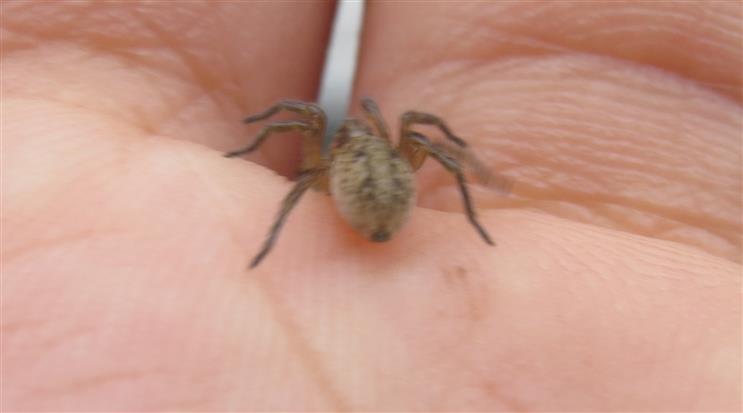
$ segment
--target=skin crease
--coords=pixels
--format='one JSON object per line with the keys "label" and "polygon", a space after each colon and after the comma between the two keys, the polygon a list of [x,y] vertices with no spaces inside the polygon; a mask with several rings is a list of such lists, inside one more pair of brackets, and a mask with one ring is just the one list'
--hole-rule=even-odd
{"label": "skin crease", "polygon": [[502,198],[472,186],[480,217],[499,245],[487,247],[464,219],[453,178],[429,159],[418,175],[419,204],[406,227],[388,244],[369,243],[346,226],[327,197],[309,192],[289,218],[274,250],[254,272],[243,271],[292,183],[270,169],[289,175],[297,160],[297,137],[275,137],[247,161],[224,159],[219,152],[242,145],[259,128],[242,126],[238,119],[282,98],[313,98],[332,12],[330,4],[302,2],[247,7],[238,3],[159,5],[4,2],[2,25],[2,410],[553,410],[733,411],[741,409],[740,178],[740,11],[738,3],[615,3],[611,6],[559,2],[514,4],[478,2],[455,8],[380,2],[369,6],[356,92],[375,96],[394,132],[400,112],[413,108],[441,114],[491,168],[518,179],[512,198]]}

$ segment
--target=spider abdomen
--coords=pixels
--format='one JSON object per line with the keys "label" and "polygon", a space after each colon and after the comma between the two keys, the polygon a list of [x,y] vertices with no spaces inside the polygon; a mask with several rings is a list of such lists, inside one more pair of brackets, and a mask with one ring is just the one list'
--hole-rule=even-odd
{"label": "spider abdomen", "polygon": [[415,201],[415,191],[413,171],[410,165],[391,145],[389,141],[370,134],[365,133],[352,135],[349,140],[334,150],[332,163],[330,169],[330,189],[340,213],[349,224],[369,240],[380,242],[389,240],[404,224]]}

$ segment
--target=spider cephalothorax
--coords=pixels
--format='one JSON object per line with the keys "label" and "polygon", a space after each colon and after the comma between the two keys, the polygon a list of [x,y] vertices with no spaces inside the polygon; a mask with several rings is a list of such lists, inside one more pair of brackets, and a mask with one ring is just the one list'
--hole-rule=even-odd
{"label": "spider cephalothorax", "polygon": [[[252,152],[272,133],[295,130],[304,134],[302,167],[296,184],[286,197],[262,248],[252,261],[250,267],[256,267],[270,250],[288,214],[309,187],[331,193],[341,214],[347,222],[369,240],[377,242],[387,241],[403,226],[415,201],[414,172],[421,166],[428,155],[432,156],[456,177],[469,221],[488,244],[494,245],[489,235],[477,220],[462,170],[463,162],[475,166],[476,172],[486,180],[491,176],[487,172],[466,149],[466,143],[452,133],[443,120],[433,114],[408,110],[402,115],[400,140],[396,148],[392,145],[388,129],[375,102],[367,97],[361,101],[363,112],[370,124],[358,119],[347,119],[335,134],[329,151],[323,151],[322,142],[326,125],[326,116],[320,107],[312,103],[284,100],[262,112],[244,119],[245,124],[268,118],[283,110],[299,114],[304,118],[300,120],[274,122],[263,128],[248,147],[224,154],[228,158]],[[417,124],[436,126],[446,137],[448,142],[434,142],[411,128]]]}

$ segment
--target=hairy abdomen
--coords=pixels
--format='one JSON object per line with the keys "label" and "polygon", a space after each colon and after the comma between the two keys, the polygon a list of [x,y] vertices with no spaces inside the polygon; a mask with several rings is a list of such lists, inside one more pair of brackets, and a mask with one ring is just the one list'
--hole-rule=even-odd
{"label": "hairy abdomen", "polygon": [[355,136],[340,147],[335,149],[330,172],[330,184],[332,193],[340,213],[349,223],[354,228],[370,240],[380,242],[389,240],[403,225],[415,200],[415,193],[413,172],[408,162],[400,156],[387,140],[370,135]]}

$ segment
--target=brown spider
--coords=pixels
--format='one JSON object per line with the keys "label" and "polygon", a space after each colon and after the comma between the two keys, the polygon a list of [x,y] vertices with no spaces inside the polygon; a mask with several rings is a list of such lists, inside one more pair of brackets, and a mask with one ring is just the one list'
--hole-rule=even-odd
{"label": "brown spider", "polygon": [[[456,177],[468,218],[486,243],[495,245],[478,220],[466,184],[462,169],[462,162],[472,165],[484,181],[492,183],[493,178],[466,148],[466,142],[454,135],[439,116],[417,111],[407,111],[401,117],[400,141],[396,149],[392,146],[387,126],[376,103],[371,98],[363,98],[361,103],[364,114],[373,127],[358,119],[347,119],[335,134],[330,151],[323,151],[322,142],[326,125],[326,115],[317,104],[288,100],[281,101],[262,112],[245,118],[244,124],[266,119],[283,110],[300,114],[304,120],[278,121],[265,126],[250,145],[238,150],[226,153],[224,157],[235,157],[254,151],[274,132],[299,131],[303,133],[303,162],[296,184],[283,201],[279,212],[260,251],[251,262],[250,268],[257,266],[271,249],[282,226],[291,210],[309,187],[331,193],[341,214],[350,225],[371,241],[382,242],[389,240],[404,224],[415,201],[414,171],[420,168],[427,155],[431,155]],[[453,144],[431,142],[427,137],[411,129],[416,124],[437,126]],[[507,178],[496,184],[505,192],[510,184]]]}

